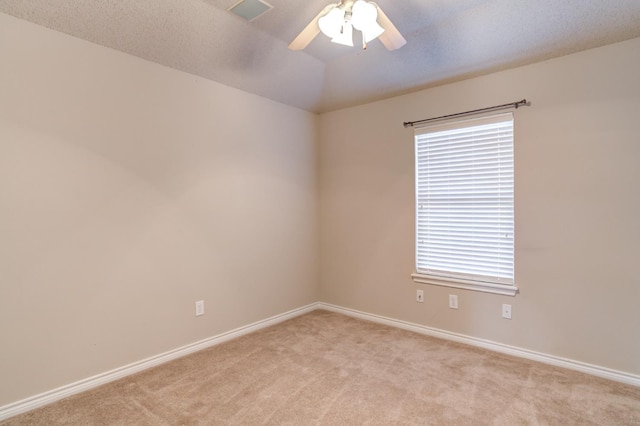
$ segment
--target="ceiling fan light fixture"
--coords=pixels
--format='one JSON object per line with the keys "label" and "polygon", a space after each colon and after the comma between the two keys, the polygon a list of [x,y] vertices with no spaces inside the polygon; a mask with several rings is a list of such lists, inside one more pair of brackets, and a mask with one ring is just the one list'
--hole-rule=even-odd
{"label": "ceiling fan light fixture", "polygon": [[339,5],[334,7],[318,19],[318,25],[323,34],[331,38],[332,42],[349,46],[353,46],[353,42],[352,38],[353,28],[362,32],[363,45],[366,49],[366,44],[380,36],[385,30],[378,24],[377,20],[378,14],[377,7],[374,3],[363,0],[356,0],[355,2],[349,1],[342,1]]}
{"label": "ceiling fan light fixture", "polygon": [[377,19],[378,15],[377,8],[373,3],[362,0],[358,0],[353,3],[352,10],[352,18],[351,22],[354,28],[362,32],[363,36],[363,40],[365,44],[379,37],[385,30],[378,24]]}
{"label": "ceiling fan light fixture", "polygon": [[377,38],[384,33],[385,30],[375,21],[373,21],[364,29],[362,30],[363,38],[364,42],[367,43]]}
{"label": "ceiling fan light fixture", "polygon": [[367,49],[367,43],[378,38],[385,48],[390,51],[398,49],[406,44],[406,40],[376,3],[372,1],[362,0],[340,0],[340,2],[329,4],[317,14],[289,45],[290,50],[302,50],[321,32],[333,42],[353,46],[352,33],[354,28],[362,32],[363,49]]}
{"label": "ceiling fan light fixture", "polygon": [[371,22],[375,22],[377,18],[377,10],[375,6],[371,3],[364,0],[358,0],[353,3],[352,8],[352,25],[358,30],[363,31]]}
{"label": "ceiling fan light fixture", "polygon": [[345,11],[338,7],[334,7],[327,13],[323,16],[318,19],[318,25],[323,34],[332,39],[340,36],[345,19]]}
{"label": "ceiling fan light fixture", "polygon": [[352,34],[353,28],[349,22],[345,22],[336,36],[331,39],[332,42],[343,45],[353,47],[353,32]]}

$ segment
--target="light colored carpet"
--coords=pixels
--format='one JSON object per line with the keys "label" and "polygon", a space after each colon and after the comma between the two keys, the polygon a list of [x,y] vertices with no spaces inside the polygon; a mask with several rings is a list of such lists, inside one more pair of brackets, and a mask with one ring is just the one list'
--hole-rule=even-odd
{"label": "light colored carpet", "polygon": [[274,326],[66,399],[5,421],[1,425],[273,425],[625,425],[640,425],[640,389],[578,373],[425,336],[324,311],[319,310]]}

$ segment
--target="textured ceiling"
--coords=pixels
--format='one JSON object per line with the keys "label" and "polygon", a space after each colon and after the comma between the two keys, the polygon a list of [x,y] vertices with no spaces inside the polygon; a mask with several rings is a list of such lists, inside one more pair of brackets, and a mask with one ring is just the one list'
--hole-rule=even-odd
{"label": "textured ceiling", "polygon": [[289,51],[288,44],[325,5],[338,0],[267,0],[274,8],[250,23],[226,10],[237,0],[0,0],[0,11],[108,47],[313,112],[324,112],[383,98],[442,83],[533,62],[640,36],[640,0],[377,0],[380,6],[408,41],[400,50],[389,52],[376,40],[364,51],[331,43],[321,34],[303,51]]}

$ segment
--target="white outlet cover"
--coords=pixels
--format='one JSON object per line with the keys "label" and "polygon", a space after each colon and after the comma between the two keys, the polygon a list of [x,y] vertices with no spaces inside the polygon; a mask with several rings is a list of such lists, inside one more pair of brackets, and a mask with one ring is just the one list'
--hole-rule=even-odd
{"label": "white outlet cover", "polygon": [[509,304],[503,304],[502,307],[502,317],[506,319],[512,319],[512,306]]}
{"label": "white outlet cover", "polygon": [[422,290],[417,290],[416,297],[416,301],[422,303],[424,302],[424,291]]}
{"label": "white outlet cover", "polygon": [[458,309],[458,296],[456,295],[449,295],[449,308],[454,309]]}
{"label": "white outlet cover", "polygon": [[204,315],[204,301],[200,300],[202,301],[196,301],[195,304],[195,315],[198,316]]}

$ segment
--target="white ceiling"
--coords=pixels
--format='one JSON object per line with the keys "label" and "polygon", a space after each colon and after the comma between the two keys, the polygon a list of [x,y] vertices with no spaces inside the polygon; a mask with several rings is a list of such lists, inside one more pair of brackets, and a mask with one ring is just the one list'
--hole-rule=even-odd
{"label": "white ceiling", "polygon": [[408,43],[399,50],[389,52],[376,40],[365,50],[333,44],[321,34],[303,51],[290,51],[287,45],[324,6],[337,0],[267,0],[274,8],[250,23],[226,10],[238,0],[0,0],[0,11],[108,47],[313,112],[325,112],[476,75],[525,64],[640,36],[640,0],[377,0],[379,5],[405,37]]}

